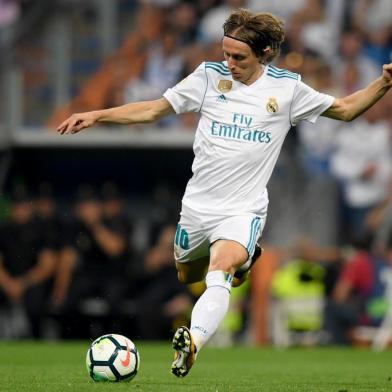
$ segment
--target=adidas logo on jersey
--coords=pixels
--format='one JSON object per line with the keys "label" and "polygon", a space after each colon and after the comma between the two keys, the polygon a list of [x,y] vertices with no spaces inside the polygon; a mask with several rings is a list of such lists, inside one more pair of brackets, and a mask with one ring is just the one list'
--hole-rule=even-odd
{"label": "adidas logo on jersey", "polygon": [[224,94],[221,94],[221,95],[217,97],[217,101],[220,102],[222,102],[227,103],[228,101]]}

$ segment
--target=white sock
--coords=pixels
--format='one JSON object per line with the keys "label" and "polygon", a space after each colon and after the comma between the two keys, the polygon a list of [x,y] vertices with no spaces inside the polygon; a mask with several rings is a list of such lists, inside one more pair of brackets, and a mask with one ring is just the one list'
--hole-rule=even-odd
{"label": "white sock", "polygon": [[207,288],[200,298],[199,298],[194,307],[192,313],[190,330],[198,352],[202,347],[216,331],[220,323],[226,314],[229,306],[231,288],[231,284],[233,277],[229,274],[222,271],[210,271],[206,277],[206,282]]}

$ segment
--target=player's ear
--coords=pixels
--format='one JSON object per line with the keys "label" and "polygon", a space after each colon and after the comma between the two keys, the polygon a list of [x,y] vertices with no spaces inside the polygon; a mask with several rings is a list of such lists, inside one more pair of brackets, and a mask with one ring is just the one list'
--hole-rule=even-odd
{"label": "player's ear", "polygon": [[271,53],[271,48],[272,47],[268,46],[266,48],[262,50],[262,54],[263,53],[260,57],[260,62],[261,64],[265,64],[267,59],[270,57]]}

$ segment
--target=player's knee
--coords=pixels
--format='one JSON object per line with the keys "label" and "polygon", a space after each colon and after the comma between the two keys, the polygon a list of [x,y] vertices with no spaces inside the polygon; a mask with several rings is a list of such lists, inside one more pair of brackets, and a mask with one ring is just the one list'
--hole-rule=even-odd
{"label": "player's knee", "polygon": [[240,266],[245,263],[248,257],[247,250],[240,244],[234,241],[224,240],[216,241],[210,249],[210,262],[209,271],[220,270],[228,273],[233,275]]}
{"label": "player's knee", "polygon": [[217,271],[215,270],[223,271],[230,274],[234,274],[237,268],[236,264],[232,258],[230,257],[224,257],[224,255],[215,255],[211,258],[210,262],[209,271]]}
{"label": "player's knee", "polygon": [[229,262],[228,262],[224,260],[218,260],[215,262],[210,264],[209,272],[210,271],[222,271],[228,273],[232,275],[236,272],[237,268]]}

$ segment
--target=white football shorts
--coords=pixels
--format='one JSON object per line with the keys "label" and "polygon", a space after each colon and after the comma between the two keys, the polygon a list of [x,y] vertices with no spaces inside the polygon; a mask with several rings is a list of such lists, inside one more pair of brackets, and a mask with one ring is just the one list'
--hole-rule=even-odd
{"label": "white football shorts", "polygon": [[223,239],[236,241],[245,247],[248,251],[249,259],[245,264],[241,266],[240,270],[246,270],[249,266],[257,243],[262,233],[266,220],[266,212],[259,215],[251,213],[243,213],[239,215],[232,216],[222,215],[202,215],[183,205],[180,220],[178,224],[174,242],[174,254],[176,262],[184,263],[209,256],[209,248],[215,241]]}

